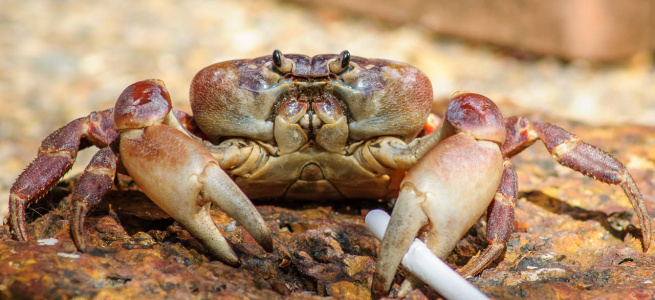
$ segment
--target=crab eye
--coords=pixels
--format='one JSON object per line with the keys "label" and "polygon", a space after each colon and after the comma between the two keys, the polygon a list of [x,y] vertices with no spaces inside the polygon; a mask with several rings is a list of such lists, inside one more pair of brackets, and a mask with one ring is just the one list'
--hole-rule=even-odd
{"label": "crab eye", "polygon": [[280,50],[275,49],[272,55],[272,61],[274,66],[279,72],[283,73],[287,73],[291,72],[292,66],[293,64],[291,60],[284,57]]}
{"label": "crab eye", "polygon": [[273,61],[274,65],[278,68],[281,68],[282,66],[282,55],[280,51],[276,49],[273,53],[272,56]]}
{"label": "crab eye", "polygon": [[345,69],[349,64],[350,62],[350,54],[348,50],[345,50],[341,52],[340,57],[341,55],[340,59],[341,65],[340,63],[341,68]]}
{"label": "crab eye", "polygon": [[350,54],[348,50],[345,50],[340,53],[339,58],[329,63],[329,66],[330,72],[335,73],[340,73],[347,69],[350,63]]}

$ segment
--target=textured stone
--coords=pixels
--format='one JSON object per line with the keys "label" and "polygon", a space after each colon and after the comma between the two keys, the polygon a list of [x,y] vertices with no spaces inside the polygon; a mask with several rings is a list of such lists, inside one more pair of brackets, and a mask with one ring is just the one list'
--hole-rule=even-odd
{"label": "textured stone", "polygon": [[[24,244],[10,238],[8,225],[0,226],[0,298],[113,298],[172,297],[176,298],[245,297],[256,299],[308,299],[324,296],[342,299],[368,298],[379,243],[364,229],[363,216],[372,209],[388,207],[385,202],[295,204],[257,203],[259,211],[272,229],[276,246],[273,253],[265,253],[244,229],[220,211],[212,210],[212,216],[243,262],[237,269],[217,261],[181,227],[152,204],[127,177],[121,176],[120,189],[113,189],[98,207],[90,212],[86,224],[87,253],[77,252],[70,237],[69,220],[72,213],[69,194],[77,178],[62,182],[28,211],[28,231],[34,238]],[[550,158],[543,146],[535,145],[513,159],[520,178],[520,198],[517,203],[515,229],[503,259],[469,280],[486,293],[496,299],[591,299],[599,297],[606,299],[649,299],[655,296],[655,246],[647,253],[642,253],[640,237],[630,203],[619,188],[598,183],[558,165]],[[655,206],[652,196],[655,191],[655,154],[652,150],[655,132],[652,128],[634,126],[605,128],[592,127],[554,120],[588,142],[601,145],[628,165],[647,202],[652,218]],[[446,261],[454,266],[461,266],[485,247],[483,221],[473,227]],[[423,287],[408,293],[407,299],[435,298],[437,294]],[[406,271],[401,270],[396,278],[395,292]]]}

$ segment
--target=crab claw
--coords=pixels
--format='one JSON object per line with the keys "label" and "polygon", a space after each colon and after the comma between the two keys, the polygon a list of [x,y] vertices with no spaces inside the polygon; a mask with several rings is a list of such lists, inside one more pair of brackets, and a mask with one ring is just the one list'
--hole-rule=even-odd
{"label": "crab claw", "polygon": [[405,253],[414,239],[418,235],[435,255],[443,259],[448,256],[459,240],[484,213],[492,200],[499,184],[503,170],[503,160],[499,147],[505,137],[502,116],[495,105],[487,98],[474,94],[456,94],[448,108],[444,122],[439,130],[453,133],[434,147],[410,169],[401,184],[401,190],[392,213],[390,223],[382,241],[372,287],[372,293],[376,298],[387,294],[391,286],[394,275]]}
{"label": "crab claw", "polygon": [[271,233],[255,207],[233,181],[218,165],[211,153],[184,132],[167,125],[177,122],[171,111],[170,97],[162,81],[141,81],[128,87],[118,99],[114,113],[115,127],[121,136],[120,145],[120,153],[122,162],[129,174],[146,195],[194,236],[209,248],[210,252],[226,263],[233,265],[240,264],[237,257],[210,217],[209,209],[211,204],[215,204],[244,227],[265,250],[271,252],[273,247]]}

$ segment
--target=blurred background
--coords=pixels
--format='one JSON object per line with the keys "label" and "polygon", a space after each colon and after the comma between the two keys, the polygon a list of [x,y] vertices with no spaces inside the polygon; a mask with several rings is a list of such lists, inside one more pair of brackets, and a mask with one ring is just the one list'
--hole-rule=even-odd
{"label": "blurred background", "polygon": [[[467,90],[484,94],[496,101],[505,113],[510,106],[594,125],[641,124],[655,126],[655,67],[653,63],[655,44],[655,0],[628,0],[619,2],[606,0],[504,1],[467,0],[463,1],[338,0],[334,1],[302,0],[291,1],[253,0],[198,1],[147,0],[143,1],[111,0],[101,4],[82,1],[34,1],[0,0],[0,178],[0,217],[6,214],[9,188],[20,172],[35,156],[41,141],[52,131],[92,111],[111,107],[123,88],[136,81],[148,78],[159,78],[166,82],[176,108],[190,112],[187,96],[191,77],[202,68],[217,61],[270,55],[275,48],[287,53],[315,54],[340,52],[347,48],[353,55],[405,61],[424,71],[432,79],[436,102],[446,99],[456,90]],[[94,151],[83,151],[70,175],[80,174]]]}

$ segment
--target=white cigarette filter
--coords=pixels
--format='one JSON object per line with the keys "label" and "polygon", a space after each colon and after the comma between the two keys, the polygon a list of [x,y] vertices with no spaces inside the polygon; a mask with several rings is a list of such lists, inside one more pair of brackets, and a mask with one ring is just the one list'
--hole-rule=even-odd
{"label": "white cigarette filter", "polygon": [[[444,297],[451,300],[464,299],[468,300],[483,299],[489,299],[488,297],[462,277],[447,264],[433,254],[421,240],[415,239],[400,263],[410,272],[422,280]],[[375,209],[369,212],[364,220],[367,228],[378,240],[382,240],[387,228],[390,218],[388,214],[382,210]]]}

